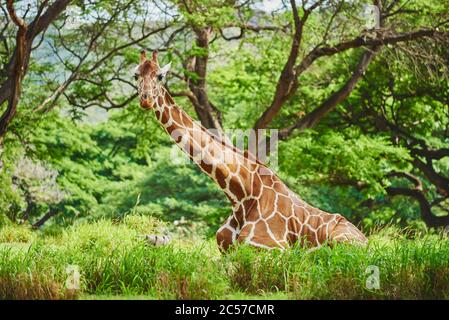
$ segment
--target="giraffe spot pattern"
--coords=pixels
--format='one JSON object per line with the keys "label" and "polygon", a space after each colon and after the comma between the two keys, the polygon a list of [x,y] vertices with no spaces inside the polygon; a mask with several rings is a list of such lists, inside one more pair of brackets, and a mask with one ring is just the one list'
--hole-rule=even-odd
{"label": "giraffe spot pattern", "polygon": [[229,144],[223,139],[219,139],[195,121],[177,105],[167,91],[156,79],[156,64],[146,59],[139,67],[140,75],[138,82],[138,90],[142,106],[152,106],[157,119],[179,147],[211,178],[220,186],[233,205],[233,212],[217,232],[217,241],[220,249],[227,250],[234,242],[245,242],[256,247],[269,249],[278,248],[282,249],[298,241],[302,244],[306,242],[318,247],[326,241],[366,243],[366,238],[354,225],[338,214],[327,213],[304,202],[279,179],[274,172],[258,161],[248,150],[242,151]]}

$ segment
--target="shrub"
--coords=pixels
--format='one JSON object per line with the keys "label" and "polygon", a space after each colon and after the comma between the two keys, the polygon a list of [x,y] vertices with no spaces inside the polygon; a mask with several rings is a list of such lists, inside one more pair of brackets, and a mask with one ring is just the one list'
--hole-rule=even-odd
{"label": "shrub", "polygon": [[0,226],[0,243],[10,243],[17,242],[24,243],[31,242],[35,238],[35,234],[32,230],[30,225],[27,224],[21,225],[5,224],[4,226]]}

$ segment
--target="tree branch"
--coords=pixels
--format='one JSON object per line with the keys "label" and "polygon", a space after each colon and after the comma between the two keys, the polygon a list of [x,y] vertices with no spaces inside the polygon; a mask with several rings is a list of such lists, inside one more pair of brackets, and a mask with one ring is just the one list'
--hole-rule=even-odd
{"label": "tree branch", "polygon": [[389,177],[393,177],[404,178],[408,180],[414,184],[415,189],[421,191],[423,190],[423,186],[421,180],[417,177],[407,172],[392,172],[387,175]]}
{"label": "tree branch", "polygon": [[326,56],[330,56],[351,49],[370,46],[381,46],[389,44],[395,44],[401,42],[411,41],[427,37],[434,38],[438,37],[445,38],[449,37],[449,32],[441,32],[434,29],[423,29],[415,31],[387,36],[385,36],[380,32],[376,38],[368,38],[363,35],[349,41],[343,42],[334,46],[326,46],[313,49],[303,60],[301,64],[297,66],[296,71],[300,74],[310,66],[316,59]]}
{"label": "tree branch", "polygon": [[432,159],[437,160],[439,160],[445,157],[449,157],[449,148],[443,148],[441,149],[412,149],[412,153]]}
{"label": "tree branch", "polygon": [[431,206],[424,194],[422,190],[404,188],[398,187],[389,187],[385,189],[390,196],[405,196],[410,197],[418,201],[420,208],[422,218],[426,225],[430,227],[440,227],[449,225],[449,215],[443,216],[437,216],[433,215]]}
{"label": "tree branch", "polygon": [[48,221],[51,217],[55,216],[58,212],[59,211],[55,208],[50,208],[49,211],[36,222],[31,226],[34,228],[39,228]]}
{"label": "tree branch", "polygon": [[[71,0],[58,0],[53,2],[43,14],[42,13],[44,7],[48,1],[44,1],[39,8],[36,16],[32,22],[28,26],[24,36],[25,46],[23,50],[23,59],[22,63],[23,67],[23,77],[26,73],[28,68],[28,64],[32,47],[32,44],[36,36],[48,28],[48,27],[59,15],[67,6]],[[16,61],[18,58],[18,49],[17,44],[14,52],[4,70],[8,77],[4,82],[0,84],[0,105],[12,97],[15,84],[14,81],[14,77],[15,69],[17,65]],[[13,1],[7,1],[12,3]]]}
{"label": "tree branch", "polygon": [[292,125],[279,131],[280,139],[286,139],[296,130],[300,131],[311,128],[314,126],[324,117],[340,103],[346,99],[350,94],[367,69],[370,63],[380,48],[376,47],[368,49],[364,52],[351,76],[342,87],[312,111],[307,114]]}
{"label": "tree branch", "polygon": [[413,162],[414,166],[420,170],[427,178],[430,182],[436,186],[437,190],[438,193],[444,196],[449,197],[449,179],[437,173],[433,167],[432,163],[425,163],[419,159],[415,158]]}
{"label": "tree branch", "polygon": [[434,29],[421,29],[415,31],[391,35],[386,36],[383,32],[378,32],[376,38],[369,38],[365,36],[360,36],[354,39],[340,43],[334,46],[317,46],[304,57],[300,64],[295,67],[293,73],[295,77],[286,78],[281,76],[274,97],[273,101],[270,105],[256,122],[255,128],[265,128],[272,121],[286,101],[295,94],[299,86],[299,76],[307,69],[318,59],[325,56],[330,56],[351,49],[363,47],[374,48],[389,44],[395,44],[401,42],[411,41],[423,38],[443,38],[445,39],[449,37],[449,32],[441,32]]}
{"label": "tree branch", "polygon": [[[305,10],[302,19],[299,15],[295,0],[290,0],[291,4],[295,30],[293,37],[289,55],[278,80],[273,100],[272,100],[271,104],[259,118],[256,122],[254,126],[255,129],[261,129],[266,128],[269,123],[270,123],[286,101],[290,87],[294,79],[297,75],[294,67],[297,59],[302,38],[303,28],[306,21],[311,12],[315,7],[310,8],[309,10]],[[323,1],[318,1],[314,4],[318,5]]]}

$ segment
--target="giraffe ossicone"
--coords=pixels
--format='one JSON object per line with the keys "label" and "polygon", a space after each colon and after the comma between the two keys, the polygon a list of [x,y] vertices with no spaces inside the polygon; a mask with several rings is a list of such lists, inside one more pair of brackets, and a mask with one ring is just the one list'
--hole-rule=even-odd
{"label": "giraffe ossicone", "polygon": [[311,206],[301,199],[283,183],[275,173],[251,153],[237,148],[218,135],[213,134],[193,119],[177,105],[160,81],[160,75],[168,72],[170,65],[160,69],[157,58],[157,52],[153,52],[152,59],[147,59],[145,52],[141,52],[140,64],[135,69],[141,108],[152,109],[161,125],[175,142],[200,169],[218,184],[232,204],[232,213],[218,230],[216,234],[218,244],[222,250],[227,250],[233,243],[247,243],[253,246],[268,249],[278,248],[283,249],[296,243],[318,247],[326,243],[343,242],[366,244],[368,239],[351,223],[339,214],[332,214]]}

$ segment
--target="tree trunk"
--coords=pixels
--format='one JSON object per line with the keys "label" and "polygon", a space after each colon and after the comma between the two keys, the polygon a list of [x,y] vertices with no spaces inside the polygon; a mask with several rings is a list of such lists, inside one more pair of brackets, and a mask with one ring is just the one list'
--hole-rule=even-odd
{"label": "tree trunk", "polygon": [[58,211],[57,210],[56,208],[50,208],[48,212],[40,219],[32,225],[34,229],[35,228],[39,228],[44,224],[52,217],[56,215]]}
{"label": "tree trunk", "polygon": [[206,82],[208,61],[209,57],[208,53],[209,49],[209,38],[211,30],[210,28],[202,28],[200,29],[195,29],[197,46],[205,50],[199,55],[195,56],[194,61],[193,71],[198,78],[196,79],[190,79],[189,84],[189,88],[196,98],[195,104],[193,103],[195,111],[204,127],[210,129],[215,129],[221,131],[223,130],[221,120],[221,113],[210,101],[207,93]]}
{"label": "tree trunk", "polygon": [[9,124],[15,115],[20,96],[22,80],[25,68],[26,58],[26,52],[27,43],[26,36],[28,28],[24,21],[20,18],[16,16],[12,1],[7,1],[7,7],[11,18],[18,27],[16,38],[16,42],[15,61],[12,70],[13,72],[10,78],[12,87],[11,94],[9,98],[6,110],[4,112],[0,118],[0,140],[2,140],[7,130]]}

